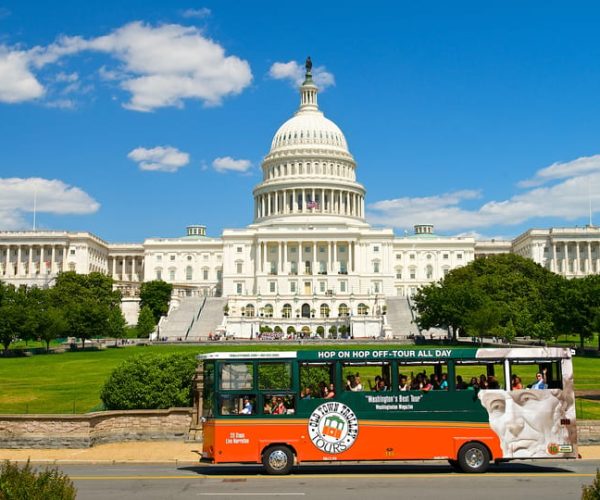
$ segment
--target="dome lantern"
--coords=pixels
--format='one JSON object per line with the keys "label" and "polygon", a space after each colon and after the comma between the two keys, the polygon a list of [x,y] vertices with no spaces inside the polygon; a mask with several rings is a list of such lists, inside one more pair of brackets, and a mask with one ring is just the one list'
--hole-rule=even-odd
{"label": "dome lantern", "polygon": [[312,79],[312,62],[310,56],[306,60],[305,67],[306,71],[305,75],[305,79],[300,88],[301,100],[299,112],[306,111],[317,111],[318,109],[317,98],[318,88]]}

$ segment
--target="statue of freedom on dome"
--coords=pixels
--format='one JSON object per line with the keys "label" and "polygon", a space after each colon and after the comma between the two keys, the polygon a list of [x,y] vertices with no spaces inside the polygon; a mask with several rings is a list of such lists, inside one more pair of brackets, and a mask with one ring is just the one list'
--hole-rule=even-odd
{"label": "statue of freedom on dome", "polygon": [[312,74],[311,73],[312,67],[312,63],[311,58],[312,57],[308,56],[305,63],[306,73],[308,75]]}

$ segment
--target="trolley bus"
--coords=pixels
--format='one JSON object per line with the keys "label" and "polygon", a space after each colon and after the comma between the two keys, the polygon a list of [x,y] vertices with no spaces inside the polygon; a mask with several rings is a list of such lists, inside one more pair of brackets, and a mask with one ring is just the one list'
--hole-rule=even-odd
{"label": "trolley bus", "polygon": [[203,375],[201,410],[203,425],[202,461],[212,463],[262,463],[268,474],[288,474],[293,466],[301,463],[384,460],[447,460],[455,469],[470,473],[486,472],[490,463],[529,458],[577,458],[577,445],[571,350],[561,348],[383,348],[377,349],[330,349],[266,352],[218,352],[198,356]]}

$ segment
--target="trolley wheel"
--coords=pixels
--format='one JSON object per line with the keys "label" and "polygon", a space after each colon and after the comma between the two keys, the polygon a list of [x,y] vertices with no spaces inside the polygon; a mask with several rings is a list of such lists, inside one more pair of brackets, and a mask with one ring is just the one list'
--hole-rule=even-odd
{"label": "trolley wheel", "polygon": [[490,461],[490,454],[487,448],[482,444],[475,442],[464,444],[461,448],[458,455],[458,464],[463,472],[468,473],[483,473],[488,469]]}
{"label": "trolley wheel", "polygon": [[289,473],[293,465],[293,454],[290,448],[284,445],[274,445],[267,448],[263,454],[262,462],[266,472],[270,475],[285,475]]}

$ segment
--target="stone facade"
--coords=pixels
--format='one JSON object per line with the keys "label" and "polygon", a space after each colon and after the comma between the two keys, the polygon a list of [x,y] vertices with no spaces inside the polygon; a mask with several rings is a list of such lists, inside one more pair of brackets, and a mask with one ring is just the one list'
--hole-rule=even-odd
{"label": "stone facade", "polygon": [[172,408],[167,410],[138,410],[97,412],[79,415],[0,415],[0,448],[85,448],[99,444],[128,441],[169,440],[180,440],[187,439],[192,420],[192,408]]}

